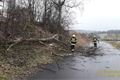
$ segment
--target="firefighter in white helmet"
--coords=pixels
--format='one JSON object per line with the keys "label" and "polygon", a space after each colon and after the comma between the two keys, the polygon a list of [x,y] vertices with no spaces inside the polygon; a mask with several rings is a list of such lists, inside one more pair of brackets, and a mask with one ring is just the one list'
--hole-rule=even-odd
{"label": "firefighter in white helmet", "polygon": [[99,42],[99,41],[96,36],[93,36],[93,41],[94,47],[97,47],[97,42]]}
{"label": "firefighter in white helmet", "polygon": [[73,34],[71,38],[71,51],[74,52],[76,43],[77,43],[77,39],[75,34]]}

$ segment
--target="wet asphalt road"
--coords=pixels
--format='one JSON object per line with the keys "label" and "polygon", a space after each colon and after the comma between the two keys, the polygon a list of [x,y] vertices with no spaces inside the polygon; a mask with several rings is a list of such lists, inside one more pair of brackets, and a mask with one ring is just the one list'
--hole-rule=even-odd
{"label": "wet asphalt road", "polygon": [[59,70],[57,66],[55,65],[57,64],[51,64],[47,66],[47,70],[45,70],[41,72],[39,72],[35,74],[30,77],[29,76],[29,80],[120,80],[120,51],[114,48],[109,44],[104,42],[100,42],[102,43],[99,43],[99,48],[97,52],[97,54],[105,54],[102,56],[98,56],[86,57],[78,55],[70,57],[65,58],[63,61],[59,62],[60,68]]}

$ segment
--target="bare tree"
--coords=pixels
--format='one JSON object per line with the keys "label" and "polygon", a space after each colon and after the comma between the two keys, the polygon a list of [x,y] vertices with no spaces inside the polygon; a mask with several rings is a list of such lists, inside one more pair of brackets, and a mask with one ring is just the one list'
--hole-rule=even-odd
{"label": "bare tree", "polygon": [[[70,16],[71,18],[71,13],[69,12],[70,8],[76,7],[80,4],[79,3],[75,4],[75,2],[76,0],[75,1],[71,0],[8,0],[7,20],[6,23],[7,23],[5,32],[10,38],[10,36],[14,36],[18,34],[26,33],[25,31],[26,29],[31,27],[32,28],[36,26],[36,22],[37,24],[37,26],[41,26],[44,29],[53,33],[57,33],[62,34],[65,30],[66,27],[68,27],[71,21]],[[25,36],[24,34],[23,36]]]}
{"label": "bare tree", "polygon": [[56,10],[58,10],[58,26],[61,26],[61,18],[63,5],[65,4],[65,0],[59,0],[55,2],[54,0],[53,2],[55,5]]}

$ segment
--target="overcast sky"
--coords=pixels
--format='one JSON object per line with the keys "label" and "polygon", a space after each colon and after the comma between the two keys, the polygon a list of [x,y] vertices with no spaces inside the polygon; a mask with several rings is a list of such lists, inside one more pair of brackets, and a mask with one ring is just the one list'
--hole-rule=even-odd
{"label": "overcast sky", "polygon": [[90,0],[90,1],[88,0],[86,1],[84,1],[84,10],[82,15],[81,16],[82,11],[81,13],[78,9],[75,9],[75,13],[76,12],[74,17],[75,17],[74,21],[74,25],[71,25],[71,28],[74,29],[90,30],[94,30],[98,31],[101,30],[99,31],[105,30],[118,29],[116,30],[120,29],[120,0]]}

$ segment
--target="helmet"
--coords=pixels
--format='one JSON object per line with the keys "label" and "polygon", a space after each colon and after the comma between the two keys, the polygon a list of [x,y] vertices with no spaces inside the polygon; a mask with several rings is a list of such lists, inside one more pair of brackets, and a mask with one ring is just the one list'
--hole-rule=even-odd
{"label": "helmet", "polygon": [[96,38],[96,36],[93,36],[93,38]]}
{"label": "helmet", "polygon": [[76,37],[75,33],[74,35],[73,33],[72,37]]}

